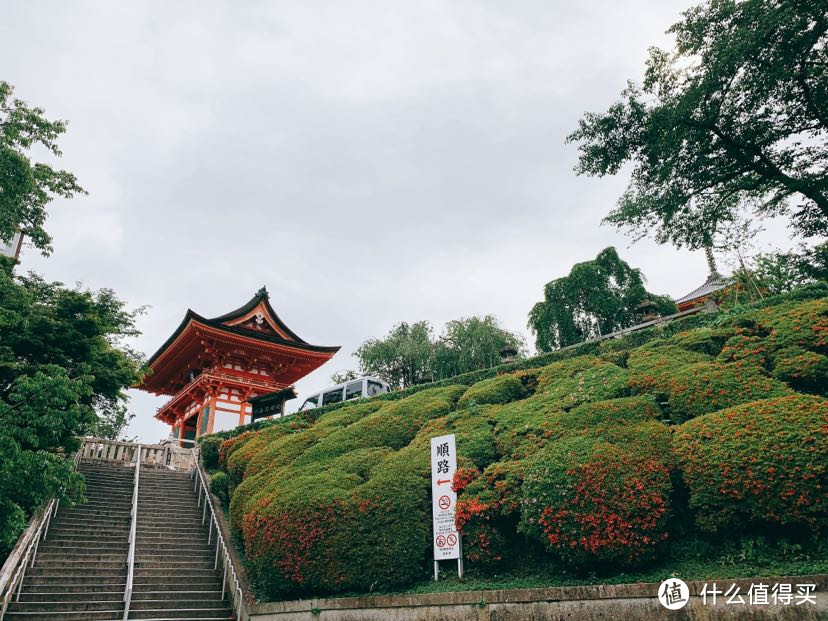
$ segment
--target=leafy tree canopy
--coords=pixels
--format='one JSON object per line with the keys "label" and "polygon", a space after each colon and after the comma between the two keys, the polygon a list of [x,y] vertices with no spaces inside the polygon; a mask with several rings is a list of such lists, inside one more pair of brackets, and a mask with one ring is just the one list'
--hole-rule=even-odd
{"label": "leafy tree canopy", "polygon": [[138,356],[123,345],[123,339],[136,334],[134,320],[136,312],[127,310],[109,289],[94,292],[65,288],[59,283],[50,283],[35,275],[15,276],[12,271],[13,261],[0,256],[0,426],[0,558],[15,541],[31,512],[46,499],[54,496],[76,501],[83,493],[82,477],[75,472],[69,454],[77,448],[77,436],[90,433],[118,434],[124,423],[124,389],[140,380],[140,361]]}
{"label": "leafy tree canopy", "polygon": [[536,304],[530,311],[528,325],[536,337],[536,347],[541,351],[550,351],[634,325],[640,321],[643,312],[636,307],[646,298],[652,301],[661,315],[675,312],[675,305],[669,298],[649,294],[644,287],[644,278],[639,270],[631,267],[619,257],[614,247],[607,247],[593,260],[576,264],[567,276],[548,282],[544,289],[544,300]]}
{"label": "leafy tree canopy", "polygon": [[33,146],[42,146],[53,156],[60,156],[61,152],[56,141],[66,130],[66,121],[51,121],[46,118],[42,108],[29,106],[26,102],[13,98],[13,86],[0,80],[0,239],[8,243],[20,228],[33,245],[44,254],[51,253],[51,238],[44,229],[46,206],[54,197],[70,197],[76,193],[85,192],[72,173],[53,168],[50,164],[32,161],[29,154]]}
{"label": "leafy tree canopy", "polygon": [[633,163],[631,183],[605,221],[634,231],[638,236],[653,235],[657,240],[696,248],[710,245],[718,226],[734,219],[741,208],[749,207],[758,217],[788,213],[795,231],[809,236],[828,231],[828,30],[828,14],[824,0],[711,0],[685,12],[682,19],[669,30],[677,42],[674,51],[651,48],[643,87],[630,82],[617,101],[605,113],[586,113],[568,139],[579,143],[578,174],[600,175],[616,174],[625,163]]}
{"label": "leafy tree canopy", "polygon": [[470,317],[448,322],[443,335],[435,340],[432,328],[430,322],[422,321],[410,324],[404,322],[397,325],[383,339],[368,339],[355,353],[363,373],[379,376],[394,387],[406,387],[425,381],[444,379],[462,373],[491,367],[500,361],[501,352],[505,347],[513,348],[521,355],[525,349],[521,338],[500,327],[495,317],[487,315],[483,317]]}

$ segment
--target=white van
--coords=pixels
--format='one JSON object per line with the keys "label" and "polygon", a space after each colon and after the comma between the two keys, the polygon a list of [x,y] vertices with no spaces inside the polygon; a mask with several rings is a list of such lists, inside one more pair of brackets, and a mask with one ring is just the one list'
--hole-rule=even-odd
{"label": "white van", "polygon": [[375,377],[367,376],[360,379],[352,380],[328,388],[307,398],[299,409],[301,411],[354,399],[366,397],[370,397],[389,392],[390,386],[385,382]]}

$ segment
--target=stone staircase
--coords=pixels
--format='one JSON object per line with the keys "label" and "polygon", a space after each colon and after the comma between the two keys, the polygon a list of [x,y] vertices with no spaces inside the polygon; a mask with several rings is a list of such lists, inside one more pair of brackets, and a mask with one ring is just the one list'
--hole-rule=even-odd
{"label": "stone staircase", "polygon": [[[36,562],[26,571],[19,602],[12,601],[3,621],[90,620],[121,621],[123,617],[134,468],[117,465],[81,464],[80,469],[86,477],[88,503],[72,508],[60,508],[38,550]],[[208,545],[208,534],[188,473],[143,467],[140,476],[134,582],[129,618],[160,621],[178,619],[201,620],[234,619],[228,602],[222,598],[221,573],[214,570],[215,545]]]}

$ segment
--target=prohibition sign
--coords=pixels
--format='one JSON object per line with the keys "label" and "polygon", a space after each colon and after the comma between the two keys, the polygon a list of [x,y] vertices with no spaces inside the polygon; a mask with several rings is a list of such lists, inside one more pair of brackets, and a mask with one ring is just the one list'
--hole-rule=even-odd
{"label": "prohibition sign", "polygon": [[437,546],[441,548],[445,546],[446,542],[446,538],[442,535],[438,535],[436,538],[436,542]]}
{"label": "prohibition sign", "polygon": [[457,536],[454,534],[449,534],[447,538],[447,542],[448,546],[453,547],[457,544]]}
{"label": "prohibition sign", "polygon": [[451,502],[450,498],[446,495],[442,495],[438,501],[438,505],[441,510],[446,510],[450,508]]}

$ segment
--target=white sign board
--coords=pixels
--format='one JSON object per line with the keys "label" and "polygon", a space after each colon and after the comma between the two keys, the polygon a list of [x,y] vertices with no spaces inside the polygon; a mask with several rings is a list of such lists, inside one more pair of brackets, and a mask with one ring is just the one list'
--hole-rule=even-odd
{"label": "white sign board", "polygon": [[433,504],[433,548],[435,561],[460,558],[460,537],[455,525],[455,514],[456,494],[452,489],[452,483],[456,468],[455,434],[431,438],[432,506]]}

